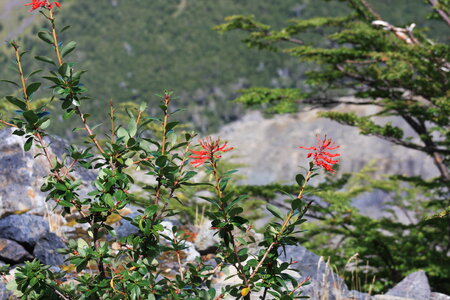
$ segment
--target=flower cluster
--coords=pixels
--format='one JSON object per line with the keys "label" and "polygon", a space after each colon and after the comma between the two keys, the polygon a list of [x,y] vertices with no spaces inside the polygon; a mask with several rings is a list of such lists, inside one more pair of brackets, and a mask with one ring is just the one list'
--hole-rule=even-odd
{"label": "flower cluster", "polygon": [[315,151],[307,154],[307,158],[313,157],[313,161],[315,165],[322,167],[327,171],[333,173],[336,171],[332,169],[333,164],[338,164],[339,160],[334,160],[330,158],[336,157],[341,155],[339,154],[333,154],[326,151],[327,150],[334,150],[340,147],[334,144],[331,139],[326,138],[322,139],[317,136],[317,140],[318,144],[317,147],[312,146],[308,148],[304,147],[298,147],[307,150],[311,150]]}
{"label": "flower cluster", "polygon": [[189,157],[195,159],[190,163],[196,167],[203,165],[207,160],[211,161],[215,158],[219,158],[222,156],[217,154],[219,152],[225,152],[229,151],[233,149],[233,147],[226,148],[228,147],[226,142],[222,145],[220,145],[220,138],[214,140],[210,137],[207,137],[199,141],[199,144],[204,150],[197,151],[193,150],[190,151],[195,155],[190,155]]}
{"label": "flower cluster", "polygon": [[24,4],[24,6],[31,6],[31,11],[41,8],[52,9],[54,5],[55,6],[59,8],[62,5],[58,2],[50,2],[47,0],[43,1],[33,0],[32,1],[31,3]]}

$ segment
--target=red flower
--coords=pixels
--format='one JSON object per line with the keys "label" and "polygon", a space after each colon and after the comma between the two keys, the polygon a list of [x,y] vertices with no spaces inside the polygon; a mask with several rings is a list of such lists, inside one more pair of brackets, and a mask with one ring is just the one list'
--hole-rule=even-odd
{"label": "red flower", "polygon": [[205,163],[205,161],[209,160],[211,161],[215,158],[219,158],[222,156],[215,153],[220,152],[225,152],[229,151],[233,149],[233,146],[226,149],[227,145],[226,141],[221,147],[220,144],[220,138],[213,141],[211,137],[207,137],[199,141],[200,146],[204,149],[199,151],[191,150],[194,155],[190,155],[189,157],[195,159],[191,163],[196,167],[200,166]]}
{"label": "red flower", "polygon": [[336,157],[341,155],[339,154],[333,154],[324,150],[335,150],[341,146],[335,146],[331,139],[327,139],[326,137],[322,140],[317,136],[318,147],[312,147],[306,148],[301,146],[300,148],[307,150],[311,150],[315,151],[307,154],[307,158],[313,157],[313,161],[317,166],[322,167],[327,171],[333,173],[336,171],[332,169],[332,165],[333,165],[339,162],[339,160],[334,160],[330,158]]}
{"label": "red flower", "polygon": [[54,6],[61,7],[61,4],[58,2],[50,2],[47,0],[44,1],[32,0],[32,2],[27,4],[24,4],[24,6],[31,6],[31,11],[38,9],[42,7],[48,9],[52,9],[53,7]]}

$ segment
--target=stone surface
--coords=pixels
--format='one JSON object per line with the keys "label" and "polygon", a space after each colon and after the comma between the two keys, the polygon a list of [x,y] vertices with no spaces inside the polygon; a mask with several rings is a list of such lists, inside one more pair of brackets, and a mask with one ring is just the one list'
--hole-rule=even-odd
{"label": "stone surface", "polygon": [[399,283],[386,293],[386,295],[391,296],[401,297],[414,299],[421,300],[430,298],[431,291],[425,271],[420,270],[411,274],[406,277]]}
{"label": "stone surface", "polygon": [[220,242],[220,239],[217,233],[216,235],[217,230],[211,230],[211,220],[205,219],[202,223],[197,226],[196,225],[197,233],[194,244],[197,251],[204,255],[216,252],[217,246]]}
{"label": "stone surface", "polygon": [[0,280],[0,300],[3,300],[10,299],[11,295],[12,297],[12,292],[6,289],[6,285]]}
{"label": "stone surface", "polygon": [[280,249],[280,260],[287,262],[293,261],[297,261],[296,263],[291,265],[291,268],[299,271],[295,276],[299,282],[309,276],[311,279],[311,284],[303,288],[303,295],[309,296],[311,300],[325,298],[329,300],[342,299],[349,292],[345,283],[338,275],[334,274],[330,266],[320,257],[301,246],[287,246],[285,252]]}
{"label": "stone surface", "polygon": [[29,260],[33,259],[32,255],[27,251],[19,244],[11,240],[0,238],[0,260],[5,262],[9,264],[15,264],[24,262],[25,260]]}
{"label": "stone surface", "polygon": [[[33,157],[42,151],[35,146],[28,152],[23,152],[23,145],[26,140],[22,137],[12,135],[13,129],[8,128],[0,131],[0,217],[20,211],[29,211],[35,214],[39,214],[43,215],[51,212],[52,203],[45,203],[46,194],[39,191],[44,179],[49,173],[49,167],[48,163],[44,157],[40,156],[35,159]],[[45,143],[50,144],[49,150],[51,154],[61,157],[68,145],[62,139],[45,137]],[[96,177],[92,172],[81,168],[76,168],[73,176],[85,182],[89,182]],[[89,188],[88,184],[83,184],[79,194],[84,195],[88,192]]]}
{"label": "stone surface", "polygon": [[434,292],[432,292],[430,296],[430,300],[450,300],[450,296],[440,293]]}
{"label": "stone surface", "polygon": [[56,266],[64,264],[64,256],[56,251],[57,249],[66,248],[66,246],[60,237],[53,233],[49,232],[43,237],[38,241],[33,251],[33,255],[43,263],[43,264]]}
{"label": "stone surface", "polygon": [[[115,231],[117,236],[116,239],[121,239],[119,238],[125,237],[132,234],[136,234],[140,231],[139,230],[136,226],[132,225],[131,222],[125,219],[121,219],[119,224],[116,226]],[[141,214],[138,213],[132,213],[126,216],[127,217],[133,219],[137,216]]]}
{"label": "stone surface", "polygon": [[371,300],[372,298],[372,296],[367,293],[360,292],[355,290],[352,290],[348,292],[345,299],[352,300]]}
{"label": "stone surface", "polygon": [[[387,295],[376,295],[371,299],[376,300],[415,300],[411,298],[400,297]],[[428,298],[424,299],[421,300],[428,300]]]}
{"label": "stone surface", "polygon": [[[248,184],[267,184],[275,181],[293,183],[299,165],[307,166],[306,151],[298,150],[298,146],[310,146],[317,144],[315,134],[326,134],[331,137],[340,145],[341,161],[340,172],[351,172],[358,171],[371,160],[377,160],[378,174],[397,174],[420,175],[426,178],[434,176],[439,173],[428,156],[417,151],[394,145],[375,137],[360,135],[358,131],[352,127],[339,124],[333,121],[318,117],[317,113],[326,109],[313,109],[295,114],[277,115],[271,118],[264,118],[258,111],[250,112],[241,119],[223,127],[217,134],[224,140],[228,140],[230,145],[238,149],[232,161],[244,164],[249,167],[242,167],[239,174],[246,176],[244,182]],[[365,115],[376,113],[378,108],[374,106],[365,107],[346,105],[334,107],[332,111],[351,111],[359,115]],[[392,121],[392,125],[397,125],[405,129],[405,136],[413,136],[415,142],[417,138],[405,123],[399,118],[381,118],[380,122]]]}
{"label": "stone surface", "polygon": [[22,214],[20,215],[11,215],[4,218],[0,220],[0,238],[3,238],[13,240],[21,244],[28,250],[32,249],[38,241],[40,239],[49,232],[49,226],[45,219],[39,216],[28,214]]}

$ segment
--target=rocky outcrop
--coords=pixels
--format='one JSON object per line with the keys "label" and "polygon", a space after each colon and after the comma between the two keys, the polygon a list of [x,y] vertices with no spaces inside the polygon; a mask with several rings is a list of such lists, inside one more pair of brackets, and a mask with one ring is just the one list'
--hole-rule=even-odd
{"label": "rocky outcrop", "polygon": [[34,257],[40,259],[42,263],[50,265],[60,265],[64,263],[64,258],[61,254],[57,253],[57,249],[66,247],[64,243],[56,234],[50,232],[48,223],[43,217],[29,214],[22,214],[20,215],[11,215],[0,220],[0,260],[13,265],[20,263],[26,260],[32,260]]}
{"label": "rocky outcrop", "polygon": [[14,241],[2,238],[0,238],[0,260],[6,263],[11,264],[15,264],[22,263],[26,260],[30,260],[34,257],[27,251],[21,245]]}
{"label": "rocky outcrop", "polygon": [[391,296],[401,297],[420,300],[425,299],[430,299],[431,290],[429,284],[428,279],[424,271],[418,271],[411,274],[406,277],[399,283],[393,288],[386,293],[386,295]]}
{"label": "rocky outcrop", "polygon": [[62,248],[66,248],[66,246],[59,236],[53,233],[47,231],[46,235],[41,238],[36,244],[34,248],[33,253],[34,257],[40,260],[43,264],[56,266],[64,264],[64,257],[56,251]]}
{"label": "rocky outcrop", "polygon": [[[0,131],[0,217],[10,214],[26,212],[43,215],[49,213],[53,207],[52,203],[49,204],[45,202],[46,194],[39,191],[44,179],[50,173],[48,163],[43,156],[33,157],[42,151],[35,146],[28,152],[23,152],[23,146],[26,139],[12,134],[13,130],[9,128]],[[55,155],[61,158],[68,145],[64,140],[53,137],[45,137],[45,143],[50,145],[48,149],[51,155]],[[90,182],[96,177],[93,173],[87,170],[80,168],[76,168],[73,175],[85,182]],[[84,195],[89,190],[89,186],[83,185],[79,195]]]}
{"label": "rocky outcrop", "polygon": [[[242,182],[248,184],[265,184],[273,182],[281,182],[294,183],[295,174],[300,170],[299,166],[307,166],[306,151],[297,148],[301,146],[310,146],[316,144],[315,134],[331,136],[340,147],[340,172],[351,172],[358,171],[370,161],[377,160],[378,174],[396,174],[421,175],[427,178],[438,174],[431,159],[421,152],[394,145],[375,137],[360,135],[357,129],[334,122],[327,119],[317,117],[317,113],[325,109],[313,109],[295,114],[287,115],[278,115],[271,118],[264,118],[261,113],[256,111],[248,113],[240,120],[224,126],[217,135],[224,140],[228,140],[230,145],[236,148],[232,161],[245,165],[240,168],[240,174],[247,176]],[[377,111],[376,107],[347,106],[336,106],[332,111],[352,111],[359,115],[373,114]],[[405,128],[405,136],[415,137],[414,133],[404,123],[400,118],[391,118],[392,124]],[[386,122],[384,117],[379,123]]]}
{"label": "rocky outcrop", "polygon": [[3,238],[13,240],[23,245],[28,249],[34,248],[39,239],[41,239],[49,230],[49,226],[45,219],[39,216],[28,214],[22,214],[20,215],[11,215],[7,217],[0,220],[0,238]]}
{"label": "rocky outcrop", "polygon": [[281,249],[279,251],[281,255],[280,260],[284,262],[296,261],[290,268],[300,271],[296,275],[292,274],[297,280],[299,282],[310,276],[310,284],[304,287],[302,295],[306,295],[313,299],[327,299],[331,300],[338,299],[342,299],[349,291],[343,279],[333,272],[330,265],[319,256],[301,246],[286,246],[285,250]]}

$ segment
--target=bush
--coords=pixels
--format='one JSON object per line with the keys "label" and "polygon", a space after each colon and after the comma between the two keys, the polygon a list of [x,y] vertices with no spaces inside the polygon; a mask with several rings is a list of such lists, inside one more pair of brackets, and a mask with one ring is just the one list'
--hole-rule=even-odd
{"label": "bush", "polygon": [[[308,280],[300,282],[286,272],[290,266],[289,262],[279,263],[278,257],[285,246],[298,244],[296,228],[305,221],[304,216],[311,204],[303,201],[303,193],[306,185],[322,166],[329,173],[338,161],[332,158],[340,155],[326,152],[337,148],[329,138],[318,139],[318,146],[309,148],[312,159],[305,175],[299,174],[296,178],[299,188],[298,196],[291,198],[291,206],[285,214],[274,206],[266,206],[277,220],[267,225],[258,253],[250,254],[245,246],[256,241],[245,239],[251,227],[241,206],[246,197],[229,191],[227,186],[235,170],[220,172],[219,167],[222,154],[233,149],[219,139],[207,138],[200,140],[200,150],[195,150],[192,145],[195,134],[180,131],[173,117],[177,112],[171,110],[172,92],[165,92],[161,97],[161,118],[146,117],[146,103],[141,104],[135,111],[127,110],[127,125],[117,122],[114,105],[110,102],[111,131],[105,135],[107,140],[101,141],[89,123],[89,115],[82,113],[82,103],[92,100],[86,95],[87,89],[82,83],[83,70],[77,70],[75,63],[65,60],[76,48],[76,42],[59,42],[58,35],[69,27],[58,30],[56,25],[55,10],[61,6],[58,2],[32,1],[31,8],[40,12],[50,24],[50,29],[40,31],[37,36],[53,49],[56,60],[46,56],[34,57],[49,67],[49,73],[41,78],[52,84],[52,98],[60,101],[62,110],[60,114],[65,121],[77,115],[87,136],[86,147],[69,146],[64,157],[52,157],[43,138],[51,122],[47,105],[35,106],[33,96],[41,87],[41,82],[33,79],[40,71],[33,71],[27,77],[21,63],[25,54],[17,42],[10,42],[15,54],[15,63],[21,83],[6,81],[21,90],[22,96],[7,96],[6,100],[16,107],[15,115],[9,121],[1,120],[1,124],[15,128],[14,134],[25,138],[24,150],[29,151],[33,145],[43,150],[39,153],[47,159],[51,172],[40,189],[48,194],[47,200],[54,200],[64,215],[72,214],[78,216],[77,222],[89,225],[89,238],[68,241],[67,248],[59,250],[75,268],[73,272],[56,270],[35,260],[18,268],[8,287],[21,299],[220,299],[227,295],[250,300],[250,294],[261,291],[264,298],[269,294],[278,299],[297,299]],[[183,264],[181,253],[185,248],[186,235],[178,227],[164,228],[162,221],[177,214],[169,205],[170,201],[177,200],[177,191],[194,185],[201,185],[216,192],[213,196],[203,198],[211,203],[212,208],[207,214],[221,241],[216,254],[216,266],[206,265],[199,258],[195,263]],[[119,249],[113,248],[105,238],[107,234],[115,236],[114,229],[106,222],[109,217],[120,214],[133,197],[129,190],[134,181],[129,173],[134,168],[140,168],[157,181],[151,188],[152,194],[135,218],[121,216],[138,229],[138,233],[118,240]],[[218,292],[211,285],[211,276],[227,266],[234,266],[241,283],[233,286],[227,286]],[[92,182],[93,190],[86,198],[80,197],[78,191],[81,181],[73,177],[72,170],[79,167],[95,171],[98,177]],[[179,267],[175,278],[165,275],[161,268],[166,253],[175,253]],[[213,179],[212,183],[194,183],[190,180],[198,173],[188,163],[197,167],[203,166]],[[155,127],[158,134],[146,129]],[[1,273],[5,274],[8,268],[2,268]],[[109,74],[96,74],[103,77]],[[151,123],[157,126],[146,126]]]}

